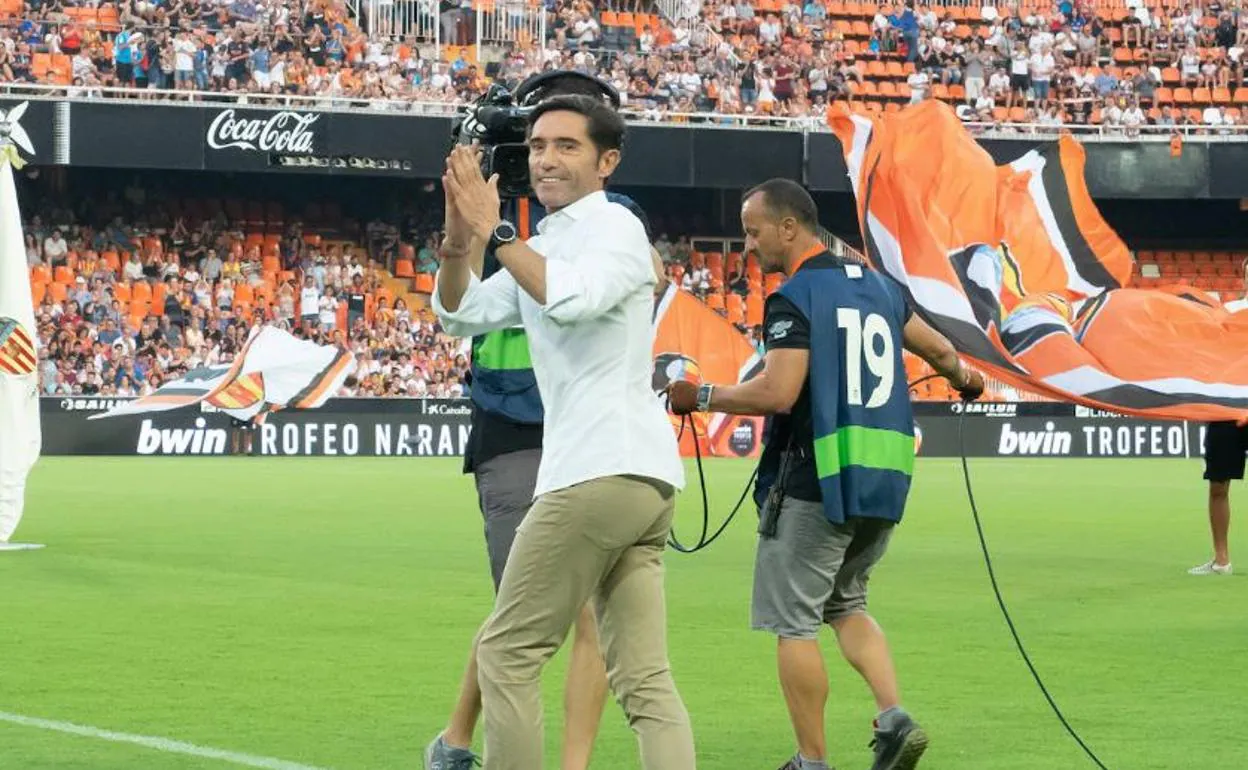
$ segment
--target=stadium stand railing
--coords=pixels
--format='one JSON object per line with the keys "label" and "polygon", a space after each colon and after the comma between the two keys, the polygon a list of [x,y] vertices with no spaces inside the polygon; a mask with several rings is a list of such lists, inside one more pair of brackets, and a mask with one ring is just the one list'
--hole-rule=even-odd
{"label": "stadium stand railing", "polygon": [[[702,75],[717,71],[713,59],[722,53],[733,66],[723,70],[714,94],[699,85],[696,112],[683,109],[676,103],[634,111],[639,118],[669,122],[821,130],[823,109],[810,72],[820,70],[829,100],[845,99],[853,110],[869,115],[895,111],[915,98],[911,78],[921,93],[960,107],[973,130],[994,136],[1043,135],[1065,128],[1090,141],[1145,136],[1242,137],[1248,117],[1243,53],[1248,44],[1248,14],[1236,4],[1191,7],[1176,0],[1112,0],[1054,5],[1033,0],[1002,4],[938,0],[915,7],[915,30],[904,32],[886,14],[898,5],[820,0],[803,5],[777,0],[750,0],[753,19],[741,22],[719,10],[729,3],[658,0],[635,3],[627,10],[620,4],[483,0],[446,8],[432,0],[351,0],[346,4],[328,2],[325,29],[342,28],[352,51],[392,45],[399,51],[418,48],[436,64],[460,60],[512,76],[537,71],[559,53],[559,66],[573,66],[572,57],[582,49],[594,57],[587,66],[608,77],[616,56],[642,43],[641,55],[658,54],[665,67],[679,61],[711,62]],[[104,58],[111,58],[112,35],[122,30],[159,32],[142,18],[109,3],[46,13],[18,0],[2,0],[0,25],[21,31],[32,52],[29,76],[45,84],[72,87],[75,65],[55,42],[68,26],[104,33]],[[1016,41],[1035,44],[1043,31],[1058,55],[1049,102],[1028,91],[1006,98],[1007,87],[984,105],[970,105],[959,47],[977,39],[994,52],[995,65],[1009,65],[1008,50]],[[742,68],[787,54],[796,68],[792,97],[781,98],[773,85],[766,100],[752,96],[724,106],[720,95],[736,91]],[[423,98],[368,101],[366,108],[440,111],[481,91],[472,83],[458,85],[432,107]],[[579,43],[550,19],[593,21],[588,44]],[[1077,50],[1072,36],[1081,25],[1096,32],[1093,49]],[[926,36],[937,50],[933,59],[915,61]],[[824,56],[815,56],[812,32],[820,32]],[[676,25],[694,30],[677,41],[672,32]],[[1138,95],[1145,117],[1138,118],[1130,106]],[[295,38],[317,24],[298,21]],[[362,67],[366,60],[349,54],[344,62]],[[1041,115],[1046,103],[1056,103],[1056,115]],[[757,24],[766,18],[769,32],[764,38]],[[562,51],[549,47],[556,39],[567,42]],[[182,98],[148,92],[146,98]],[[511,54],[521,54],[522,63],[507,62]],[[1062,65],[1062,44],[1072,64]],[[831,72],[848,64],[851,74]]]}
{"label": "stadium stand railing", "polygon": [[[213,92],[106,86],[69,86],[35,83],[0,83],[0,95],[12,97],[89,101],[130,101],[137,100],[193,106],[234,104],[260,108],[363,112],[406,112],[419,115],[461,115],[468,105],[464,102],[381,99],[349,96]],[[1084,142],[1117,142],[1132,141],[1169,142],[1177,135],[1185,141],[1210,142],[1243,142],[1248,135],[1248,124],[1214,127],[1200,125],[1140,126],[1137,133],[1129,133],[1119,126],[1070,124],[1061,126],[1041,124],[1010,124],[964,121],[964,125],[975,135],[993,139],[1030,139],[1055,138],[1065,131]],[[799,118],[761,115],[702,112],[661,112],[625,107],[620,111],[630,123],[660,123],[691,128],[740,128],[825,133],[830,131],[822,114]]]}

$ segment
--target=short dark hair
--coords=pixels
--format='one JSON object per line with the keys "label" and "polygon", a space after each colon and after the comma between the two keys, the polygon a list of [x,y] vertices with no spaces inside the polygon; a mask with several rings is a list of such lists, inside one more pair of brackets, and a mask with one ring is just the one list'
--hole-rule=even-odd
{"label": "short dark hair", "polygon": [[748,190],[743,197],[743,202],[757,194],[761,194],[764,205],[770,215],[776,220],[791,216],[803,227],[812,233],[818,230],[818,214],[816,204],[807,190],[797,182],[783,178],[773,178]]}
{"label": "short dark hair", "polygon": [[587,130],[590,138],[600,154],[608,150],[622,150],[626,128],[623,118],[600,99],[578,94],[558,96],[544,100],[533,109],[528,118],[528,130],[530,134],[539,119],[547,113],[559,111],[570,111],[584,116],[588,123]]}

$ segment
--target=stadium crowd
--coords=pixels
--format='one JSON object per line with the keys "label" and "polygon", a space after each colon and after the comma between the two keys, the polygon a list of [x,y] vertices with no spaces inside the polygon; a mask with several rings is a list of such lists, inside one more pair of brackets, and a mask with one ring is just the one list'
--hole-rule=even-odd
{"label": "stadium crowd", "polygon": [[[176,183],[146,187],[137,179],[98,192],[86,187],[71,202],[31,191],[30,213],[23,226],[39,336],[41,389],[45,395],[143,395],[197,366],[232,362],[253,323],[272,323],[319,343],[346,346],[358,357],[360,375],[340,395],[458,397],[466,394],[470,342],[445,335],[425,303],[438,265],[441,193],[419,190],[366,221],[353,219],[334,204],[309,204],[298,216],[286,214],[279,205],[206,198],[179,198]],[[745,295],[761,290],[757,274],[744,281],[744,262],[708,265],[686,236],[659,235],[655,242],[672,279],[728,317],[730,303],[740,315],[731,318],[757,341],[756,330],[744,327]],[[725,302],[725,292],[736,293],[735,303]]]}
{"label": "stadium crowd", "polygon": [[[40,200],[23,226],[39,336],[41,389],[44,395],[144,395],[194,367],[232,362],[253,323],[271,323],[317,343],[344,346],[356,354],[360,376],[339,395],[459,397],[466,394],[470,342],[445,335],[425,303],[438,265],[439,207],[418,194],[409,204],[361,224],[326,206],[309,209],[319,221],[315,230],[273,208],[233,201],[166,199],[164,192],[135,185],[68,207]],[[745,316],[761,312],[762,276],[739,255],[699,254],[688,236],[671,237],[663,232],[654,241],[672,280],[730,320],[757,345],[762,345],[756,318]],[[265,235],[248,223],[268,218]]]}
{"label": "stadium crowd", "polygon": [[[231,93],[256,104],[275,94],[377,100],[378,108],[448,110],[478,97],[491,81],[513,84],[546,67],[568,67],[596,73],[618,86],[629,108],[657,120],[697,113],[786,117],[818,123],[828,101],[845,100],[862,111],[880,111],[934,96],[958,105],[963,118],[987,123],[1076,124],[1101,122],[1131,133],[1146,125],[1195,126],[1222,131],[1245,122],[1244,49],[1248,42],[1248,12],[1239,0],[1156,4],[1127,0],[1125,8],[1081,0],[1064,0],[1044,8],[1008,3],[997,7],[842,3],[838,0],[715,0],[682,2],[674,24],[640,0],[593,4],[585,0],[544,0],[547,40],[514,40],[496,61],[477,62],[472,47],[444,47],[440,55],[416,35],[366,35],[341,0],[181,0],[77,6],[64,0],[0,0],[0,75],[6,82],[60,83],[78,95],[117,85]],[[460,40],[473,21],[466,4],[443,3],[440,20],[445,39]],[[403,1],[371,5],[373,13],[405,14],[407,4],[431,19],[433,2]],[[376,28],[398,30],[393,18],[374,19]]]}
{"label": "stadium crowd", "polygon": [[141,395],[198,366],[230,362],[240,349],[252,322],[270,322],[305,338],[350,349],[357,356],[359,376],[341,395],[464,396],[469,342],[444,335],[433,317],[387,287],[366,248],[305,234],[296,220],[280,238],[256,244],[220,215],[188,228],[185,219],[163,222],[107,217],[99,227],[77,223],[71,212],[51,210],[32,217],[25,224],[27,255],[35,297],[40,353],[40,384],[44,395]]}

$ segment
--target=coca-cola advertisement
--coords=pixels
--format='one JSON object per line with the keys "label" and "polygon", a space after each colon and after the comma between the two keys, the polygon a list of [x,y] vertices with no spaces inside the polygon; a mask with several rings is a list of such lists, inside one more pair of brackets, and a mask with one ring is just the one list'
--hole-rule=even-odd
{"label": "coca-cola advertisement", "polygon": [[324,145],[320,132],[323,114],[290,110],[244,110],[229,108],[212,114],[207,123],[206,144],[211,151],[238,151],[262,154],[287,155],[313,155]]}

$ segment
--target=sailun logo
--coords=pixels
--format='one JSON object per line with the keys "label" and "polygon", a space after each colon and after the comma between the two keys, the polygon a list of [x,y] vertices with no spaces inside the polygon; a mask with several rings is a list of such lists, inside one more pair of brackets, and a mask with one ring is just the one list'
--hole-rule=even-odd
{"label": "sailun logo", "polygon": [[137,447],[137,453],[141,455],[209,455],[224,454],[227,446],[227,431],[223,429],[206,429],[206,419],[200,417],[195,420],[193,428],[175,428],[171,429],[155,428],[150,419],[142,420]]}
{"label": "sailun logo", "polygon": [[1070,455],[1072,443],[1072,434],[1067,431],[1056,431],[1054,422],[1049,421],[1044,424],[1044,430],[1036,431],[1015,430],[1010,422],[1003,423],[999,441],[998,454],[1003,455],[1048,456]]}

